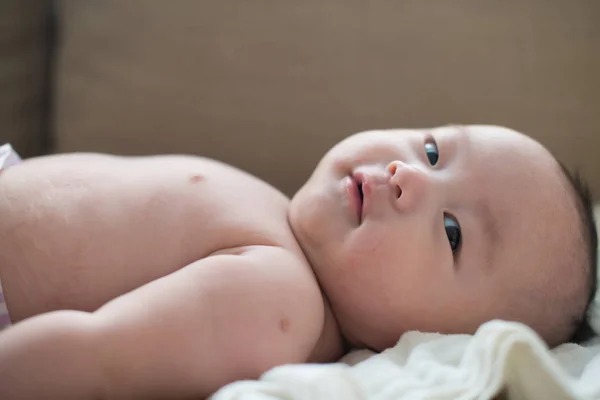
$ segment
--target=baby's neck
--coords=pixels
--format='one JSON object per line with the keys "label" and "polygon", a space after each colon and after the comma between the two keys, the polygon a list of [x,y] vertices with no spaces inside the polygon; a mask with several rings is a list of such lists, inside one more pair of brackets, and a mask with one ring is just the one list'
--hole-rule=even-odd
{"label": "baby's neck", "polygon": [[[324,322],[321,334],[312,352],[307,361],[313,363],[318,363],[335,362],[348,352],[348,347],[343,337],[335,316],[328,300],[321,287],[324,310]],[[312,270],[313,267],[311,261],[302,247],[301,243],[296,236],[293,226],[290,222],[288,213],[288,224],[296,240],[297,250],[302,254],[304,259]]]}
{"label": "baby's neck", "polygon": [[347,351],[347,347],[330,306],[328,301],[323,295],[323,301],[325,310],[324,317],[324,323],[322,332],[320,337],[308,360],[311,363],[319,363],[334,362],[340,359]]}

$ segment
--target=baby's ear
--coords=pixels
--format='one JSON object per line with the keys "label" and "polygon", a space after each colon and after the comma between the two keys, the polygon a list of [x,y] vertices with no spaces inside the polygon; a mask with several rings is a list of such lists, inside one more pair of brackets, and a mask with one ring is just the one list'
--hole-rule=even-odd
{"label": "baby's ear", "polygon": [[[597,261],[598,265],[596,274],[597,284],[596,295],[590,307],[588,317],[590,326],[595,333],[600,336],[600,273],[597,271],[600,270],[600,256]],[[600,231],[600,203],[597,203],[594,208],[594,214],[596,226],[597,231]],[[598,246],[598,251],[600,254],[600,243]]]}

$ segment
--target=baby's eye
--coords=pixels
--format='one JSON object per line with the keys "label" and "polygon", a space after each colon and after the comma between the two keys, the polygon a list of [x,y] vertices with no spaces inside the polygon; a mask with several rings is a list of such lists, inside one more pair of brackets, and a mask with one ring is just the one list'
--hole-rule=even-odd
{"label": "baby's eye", "polygon": [[436,142],[432,139],[429,139],[425,144],[425,151],[428,158],[429,162],[433,167],[437,164],[439,157],[439,153]]}
{"label": "baby's eye", "polygon": [[452,252],[455,253],[459,248],[461,244],[461,229],[459,224],[457,220],[452,216],[445,214],[444,217],[444,223],[446,234],[448,238]]}

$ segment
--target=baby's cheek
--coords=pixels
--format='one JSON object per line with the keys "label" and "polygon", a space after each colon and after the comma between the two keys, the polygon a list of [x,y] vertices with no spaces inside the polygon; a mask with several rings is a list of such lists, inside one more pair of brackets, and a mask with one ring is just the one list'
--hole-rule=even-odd
{"label": "baby's cheek", "polygon": [[355,251],[365,258],[369,258],[374,263],[385,265],[396,265],[406,259],[413,257],[414,250],[417,244],[415,236],[407,235],[401,235],[385,226],[381,226],[366,233],[355,243]]}
{"label": "baby's cheek", "polygon": [[343,265],[344,275],[366,288],[367,287],[374,290],[381,291],[388,286],[395,285],[394,281],[400,278],[402,269],[402,262],[397,244],[380,235],[365,235],[364,239],[351,244],[346,249],[344,256]]}

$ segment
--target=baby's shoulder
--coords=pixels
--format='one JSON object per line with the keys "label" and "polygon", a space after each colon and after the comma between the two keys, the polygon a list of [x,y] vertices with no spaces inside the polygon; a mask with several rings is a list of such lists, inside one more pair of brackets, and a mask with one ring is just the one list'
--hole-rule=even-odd
{"label": "baby's shoulder", "polygon": [[243,283],[251,283],[257,286],[257,290],[270,293],[276,297],[291,297],[303,304],[302,310],[309,310],[314,307],[314,311],[321,313],[323,309],[323,300],[321,291],[313,271],[305,258],[294,250],[279,246],[260,245],[256,246],[245,246],[221,250],[214,253],[210,257],[224,256],[244,258],[248,267],[243,274],[235,270],[230,271],[235,275],[228,278],[238,280],[243,276],[253,275],[253,279],[245,279]]}
{"label": "baby's shoulder", "polygon": [[294,287],[294,290],[299,290],[303,291],[305,295],[318,297],[322,301],[321,294],[317,280],[306,258],[294,249],[290,249],[277,245],[249,245],[219,250],[211,254],[210,257],[223,256],[230,256],[234,257],[241,256],[248,260],[248,264],[252,265],[253,272],[250,273],[264,276],[268,285],[277,284],[280,286],[286,286]]}
{"label": "baby's shoulder", "polygon": [[314,274],[307,261],[292,250],[277,246],[246,246],[237,248],[226,249],[213,253],[210,257],[221,257],[219,265],[223,266],[220,271],[223,275],[218,279],[230,293],[236,293],[236,299],[243,293],[243,298],[261,305],[260,310],[254,308],[255,316],[245,315],[250,318],[263,321],[267,315],[267,320],[276,319],[281,332],[295,335],[307,352],[311,352],[319,339],[322,331],[325,312],[325,306],[322,294]]}

